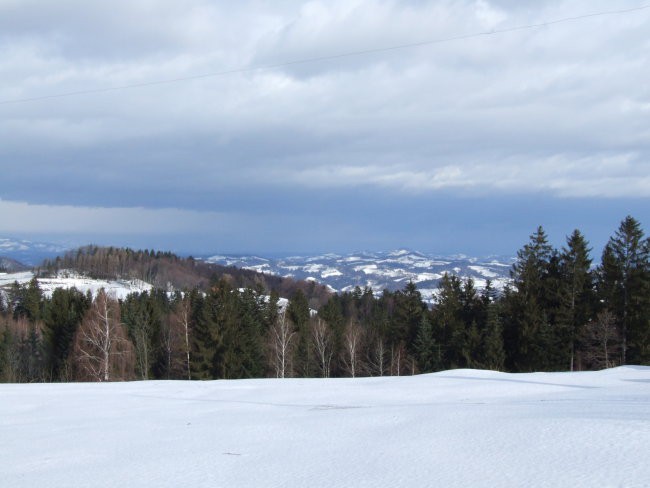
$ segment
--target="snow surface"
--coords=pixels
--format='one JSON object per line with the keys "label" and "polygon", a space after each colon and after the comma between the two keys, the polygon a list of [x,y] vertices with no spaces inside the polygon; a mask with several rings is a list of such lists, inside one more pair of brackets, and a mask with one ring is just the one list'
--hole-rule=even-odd
{"label": "snow surface", "polygon": [[483,266],[479,266],[473,265],[472,266],[468,266],[468,268],[482,275],[487,278],[498,278],[499,276],[498,274],[494,272]]}
{"label": "snow surface", "polygon": [[421,376],[353,379],[286,379],[195,382],[165,381],[101,384],[44,384],[0,385],[0,486],[7,487],[245,487],[564,487],[650,487],[650,464],[647,456],[650,443],[650,367],[623,367],[599,372],[511,374],[471,370],[456,370]]}

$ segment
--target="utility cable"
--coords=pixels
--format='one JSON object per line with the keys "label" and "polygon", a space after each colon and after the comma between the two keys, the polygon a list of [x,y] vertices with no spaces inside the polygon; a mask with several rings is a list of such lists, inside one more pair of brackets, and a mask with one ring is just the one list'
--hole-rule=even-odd
{"label": "utility cable", "polygon": [[0,101],[0,105],[15,104],[90,94],[104,93],[129,89],[189,81],[235,74],[269,70],[298,65],[377,53],[387,52],[405,49],[439,44],[524,30],[535,29],[573,21],[602,16],[617,15],[650,9],[650,3],[632,8],[597,12],[537,23],[487,31],[432,40],[396,45],[387,47],[353,51],[330,55],[302,59],[266,65],[244,67],[221,71],[197,75],[109,87],[74,91],[63,93],[26,98]]}

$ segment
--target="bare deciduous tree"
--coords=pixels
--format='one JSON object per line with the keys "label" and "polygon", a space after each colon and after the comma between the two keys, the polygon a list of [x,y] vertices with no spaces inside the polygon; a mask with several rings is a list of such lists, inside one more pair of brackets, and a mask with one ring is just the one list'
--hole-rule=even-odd
{"label": "bare deciduous tree", "polygon": [[[178,343],[178,338],[182,342],[184,370],[188,380],[191,380],[191,358],[190,354],[191,348],[190,344],[191,322],[191,304],[188,296],[182,298],[178,301],[171,317],[170,328],[170,342],[171,340],[170,349],[173,345]],[[173,354],[170,351],[170,356]]]}
{"label": "bare deciduous tree", "polygon": [[322,374],[325,379],[330,376],[331,361],[333,356],[333,349],[329,327],[326,322],[318,318],[312,323],[312,335],[314,347]]}
{"label": "bare deciduous tree", "polygon": [[102,288],[97,295],[80,326],[75,337],[73,355],[77,370],[78,379],[87,379],[97,381],[107,381],[132,378],[133,362],[133,348],[119,319],[120,315],[119,304],[116,300],[110,298]]}
{"label": "bare deciduous tree", "polygon": [[363,333],[363,329],[356,323],[350,322],[346,328],[344,335],[344,354],[343,361],[345,368],[352,378],[356,377],[359,373],[360,365],[360,352]]}
{"label": "bare deciduous tree", "polygon": [[270,336],[272,355],[272,365],[277,378],[285,378],[290,372],[289,364],[293,346],[293,340],[296,333],[292,323],[286,316],[286,310],[283,310],[273,325],[270,330]]}
{"label": "bare deciduous tree", "polygon": [[592,369],[609,368],[617,365],[619,361],[617,356],[621,354],[621,336],[617,326],[615,316],[606,309],[597,315],[596,319],[588,324],[585,329],[585,339],[586,347],[584,356]]}
{"label": "bare deciduous tree", "polygon": [[372,368],[372,374],[379,376],[383,376],[386,371],[387,353],[387,349],[385,340],[381,337],[377,337],[375,340],[372,348],[369,352],[369,362]]}

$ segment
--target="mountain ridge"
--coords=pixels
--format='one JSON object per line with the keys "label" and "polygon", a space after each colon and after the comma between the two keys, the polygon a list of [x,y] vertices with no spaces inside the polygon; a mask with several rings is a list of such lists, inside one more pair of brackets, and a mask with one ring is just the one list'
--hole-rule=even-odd
{"label": "mountain ridge", "polygon": [[0,256],[0,272],[9,273],[24,271],[30,267],[10,257]]}
{"label": "mountain ridge", "polygon": [[494,288],[501,289],[510,281],[510,271],[515,258],[504,256],[471,257],[463,254],[447,255],[428,253],[404,248],[388,251],[360,251],[348,254],[330,253],[311,255],[295,255],[282,258],[263,257],[258,255],[239,255],[219,254],[202,258],[206,261],[227,266],[233,266],[296,279],[316,281],[329,287],[332,291],[343,292],[352,291],[355,287],[372,288],[376,293],[386,289],[393,291],[403,288],[409,281],[414,282],[425,298],[432,297],[438,287],[438,283],[445,273],[473,279],[477,288],[484,288],[489,280]]}

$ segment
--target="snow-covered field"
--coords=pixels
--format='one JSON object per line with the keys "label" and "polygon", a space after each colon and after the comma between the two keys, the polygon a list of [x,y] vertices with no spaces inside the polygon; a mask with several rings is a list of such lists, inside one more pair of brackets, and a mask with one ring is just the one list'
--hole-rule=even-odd
{"label": "snow-covered field", "polygon": [[[148,291],[152,290],[152,285],[140,280],[104,280],[88,278],[77,273],[64,271],[60,271],[55,277],[49,278],[38,277],[39,285],[45,296],[50,297],[56,288],[63,288],[68,289],[73,287],[82,292],[86,293],[90,291],[93,296],[96,296],[99,290],[103,288],[109,296],[119,299],[125,299],[130,293]],[[22,284],[27,284],[34,276],[34,272],[28,272],[8,273],[0,273],[0,294],[3,288],[9,287],[15,282]]]}
{"label": "snow-covered field", "polygon": [[0,486],[5,487],[377,487],[650,487],[650,367],[623,367],[599,372],[511,374],[469,370],[456,370],[421,376],[354,379],[304,379],[195,382],[144,382],[101,384],[50,384],[0,385]]}

